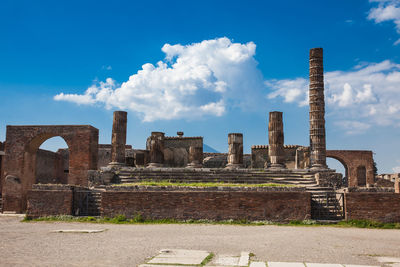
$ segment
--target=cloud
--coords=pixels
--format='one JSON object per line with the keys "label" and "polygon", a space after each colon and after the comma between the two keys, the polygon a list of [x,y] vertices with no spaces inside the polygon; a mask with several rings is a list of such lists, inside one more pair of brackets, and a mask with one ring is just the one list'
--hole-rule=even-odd
{"label": "cloud", "polygon": [[103,105],[107,108],[114,108],[125,109],[136,112],[144,121],[153,121],[163,119],[177,119],[181,118],[196,119],[205,116],[221,116],[225,114],[228,108],[254,109],[262,98],[262,92],[265,88],[262,75],[257,66],[257,62],[254,58],[256,46],[252,41],[245,44],[235,43],[225,37],[187,45],[175,45],[165,44],[162,48],[166,58],[155,65],[148,63],[144,64],[141,70],[130,76],[128,80],[119,85],[111,78],[90,87],[82,94],[72,94],[60,93],[53,98],[58,101],[67,101],[82,104],[98,104]]}
{"label": "cloud", "polygon": [[394,173],[400,173],[400,166],[395,166],[397,167],[393,167],[392,169]]}
{"label": "cloud", "polygon": [[[373,0],[369,2],[377,2],[379,7],[371,8],[369,11],[367,19],[372,20],[376,23],[380,23],[388,21],[392,21],[395,25],[396,30],[400,35],[400,0]],[[393,44],[396,45],[400,43],[400,39]]]}
{"label": "cloud", "polygon": [[[377,63],[365,63],[355,66],[351,71],[334,71],[325,73],[325,97],[328,115],[333,119],[339,116],[347,122],[335,124],[345,128],[352,128],[357,129],[348,133],[359,133],[370,128],[366,126],[373,124],[384,126],[400,126],[400,107],[398,104],[400,100],[399,88],[400,80],[400,65],[387,60]],[[296,103],[300,106],[307,105],[308,99],[308,80],[303,78],[295,78],[297,79],[275,80],[266,81],[266,85],[273,91],[268,94],[269,99],[278,98],[282,98],[284,102],[291,103]]]}

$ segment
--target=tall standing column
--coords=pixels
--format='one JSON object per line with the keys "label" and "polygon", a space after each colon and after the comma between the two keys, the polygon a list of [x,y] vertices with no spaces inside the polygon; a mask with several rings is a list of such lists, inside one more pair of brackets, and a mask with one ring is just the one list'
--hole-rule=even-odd
{"label": "tall standing column", "polygon": [[229,133],[228,136],[229,151],[228,152],[228,163],[226,167],[226,168],[231,169],[239,168],[243,167],[243,134],[241,133]]}
{"label": "tall standing column", "polygon": [[111,161],[110,165],[125,165],[125,147],[126,143],[127,121],[127,112],[123,111],[115,111],[113,115],[113,120],[112,137],[111,144],[112,142],[111,151]]}
{"label": "tall standing column", "polygon": [[281,169],[285,168],[285,163],[284,142],[283,121],[282,116],[282,112],[274,111],[269,113],[268,133],[269,139],[268,153],[270,160],[270,164],[266,168],[277,169]]}
{"label": "tall standing column", "polygon": [[148,165],[148,168],[157,167],[163,167],[164,161],[164,142],[165,134],[162,132],[152,132],[150,137],[149,146],[150,161]]}
{"label": "tall standing column", "polygon": [[311,168],[316,169],[323,169],[327,168],[326,161],[326,150],[325,127],[325,121],[324,117],[325,113],[324,90],[323,61],[323,48],[314,48],[310,50],[310,59],[309,82],[310,80],[309,89],[309,104],[310,110],[309,114],[310,122],[310,153],[311,151],[310,160]]}

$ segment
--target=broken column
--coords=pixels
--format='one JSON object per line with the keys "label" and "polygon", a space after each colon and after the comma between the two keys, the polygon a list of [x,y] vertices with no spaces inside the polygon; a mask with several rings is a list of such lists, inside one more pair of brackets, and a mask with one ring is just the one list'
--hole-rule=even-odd
{"label": "broken column", "polygon": [[310,109],[309,113],[310,123],[310,160],[311,168],[316,169],[327,169],[326,160],[326,150],[325,127],[325,121],[324,117],[325,113],[324,90],[323,61],[323,48],[312,48],[310,52],[309,89],[309,105]]}
{"label": "broken column", "polygon": [[202,167],[203,157],[203,147],[201,146],[190,146],[189,149],[189,163],[187,166],[187,168],[200,168]]}
{"label": "broken column", "polygon": [[281,169],[285,168],[284,138],[282,112],[274,111],[269,113],[268,133],[269,139],[268,153],[270,162],[266,167],[272,169]]}
{"label": "broken column", "polygon": [[228,142],[229,146],[228,157],[227,155],[228,162],[226,166],[226,168],[231,169],[239,168],[243,167],[243,134],[241,133],[232,133],[228,134]]}
{"label": "broken column", "polygon": [[159,167],[163,167],[164,161],[164,142],[165,134],[162,132],[152,132],[150,137],[149,144],[149,151],[150,161],[148,165],[148,168]]}
{"label": "broken column", "polygon": [[110,165],[125,165],[125,147],[126,143],[127,121],[127,112],[123,111],[115,111],[113,115],[113,121],[112,136],[111,145],[112,143],[111,152],[111,160]]}

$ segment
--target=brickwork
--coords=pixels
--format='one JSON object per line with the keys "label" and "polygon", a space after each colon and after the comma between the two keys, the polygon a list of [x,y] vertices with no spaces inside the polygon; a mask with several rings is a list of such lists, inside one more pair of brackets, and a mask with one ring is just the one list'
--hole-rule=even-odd
{"label": "brickwork", "polygon": [[351,219],[360,220],[364,219],[385,222],[400,222],[400,194],[392,193],[376,192],[352,192],[350,193],[345,193],[345,216],[346,220],[353,220]]}
{"label": "brickwork", "polygon": [[61,187],[59,188],[54,188],[50,190],[38,190],[34,189],[28,191],[27,196],[27,216],[31,218],[35,218],[39,217],[57,215],[73,215],[73,188],[69,187]]}
{"label": "brickwork", "polygon": [[[373,165],[373,155],[372,151],[358,150],[327,150],[326,154],[327,156],[338,160],[343,164],[346,170],[346,175],[348,179],[348,186],[353,187],[369,185],[373,185],[375,182],[374,172]],[[365,172],[364,174],[357,171],[364,166]]]}
{"label": "brickwork", "polygon": [[[4,173],[3,177],[10,175],[17,177],[21,183],[21,191],[22,201],[20,210],[24,211],[26,208],[26,196],[27,192],[35,182],[36,157],[36,153],[41,144],[48,139],[55,136],[59,136],[63,138],[68,145],[70,153],[68,183],[70,184],[87,185],[87,171],[97,169],[98,149],[98,129],[88,125],[76,126],[69,126],[61,125],[59,126],[7,126],[5,152]],[[6,195],[4,198],[4,211],[15,211],[14,206],[7,199],[7,192],[11,188],[3,188],[3,191]],[[4,177],[1,182],[4,184]]]}
{"label": "brickwork", "polygon": [[[289,169],[305,169],[309,167],[309,148],[298,145],[284,145],[284,152],[285,158],[284,162],[285,166]],[[251,148],[252,153],[251,156],[251,168],[263,168],[265,164],[269,164],[270,160],[268,154],[268,145],[253,145]]]}
{"label": "brickwork", "polygon": [[35,175],[36,183],[46,184],[50,183],[59,184],[66,184],[68,176],[64,171],[64,160],[63,155],[50,151],[39,149],[36,156],[36,173]]}
{"label": "brickwork", "polygon": [[232,219],[265,220],[284,222],[294,220],[302,220],[310,218],[311,210],[311,195],[307,192],[246,192],[212,191],[170,191],[166,192],[150,191],[127,191],[123,192],[119,191],[107,191],[102,193],[102,202],[101,215],[111,217],[122,214],[128,217],[132,217],[140,213],[144,218],[160,219],[164,218],[187,219],[199,219],[222,220]]}

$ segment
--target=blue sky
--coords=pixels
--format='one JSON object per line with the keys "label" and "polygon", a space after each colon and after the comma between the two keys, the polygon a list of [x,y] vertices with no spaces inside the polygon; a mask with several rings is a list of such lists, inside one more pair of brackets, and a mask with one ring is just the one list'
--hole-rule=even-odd
{"label": "blue sky", "polygon": [[150,131],[163,131],[170,136],[181,130],[188,136],[204,136],[204,142],[222,152],[227,151],[227,134],[231,132],[244,132],[245,152],[250,152],[251,145],[267,143],[267,115],[270,110],[284,111],[285,143],[308,145],[308,107],[306,101],[309,48],[323,47],[326,88],[327,149],[365,149],[374,151],[379,173],[400,172],[400,145],[398,141],[400,121],[400,6],[400,0],[360,1],[101,1],[35,1],[1,0],[0,5],[0,141],[5,139],[6,125],[40,124],[91,124],[100,130],[100,143],[109,143],[111,138],[112,111],[122,109],[128,111],[128,143],[137,148],[143,148]]}

